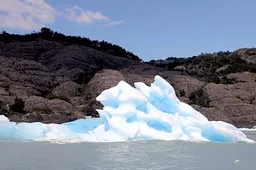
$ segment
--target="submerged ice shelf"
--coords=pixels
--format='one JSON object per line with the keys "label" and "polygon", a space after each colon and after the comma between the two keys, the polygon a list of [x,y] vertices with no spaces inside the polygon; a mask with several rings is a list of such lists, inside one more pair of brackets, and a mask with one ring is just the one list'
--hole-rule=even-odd
{"label": "submerged ice shelf", "polygon": [[119,82],[116,86],[102,92],[96,99],[104,105],[103,110],[97,110],[101,118],[93,119],[81,119],[71,122],[60,124],[26,123],[20,123],[10,122],[5,116],[0,116],[0,139],[33,140],[44,141],[67,142],[112,142],[142,139],[176,140],[199,141],[228,142],[254,142],[248,139],[244,133],[232,125],[221,121],[210,121],[200,113],[195,110],[189,105],[179,101],[172,86],[160,76],[155,76],[154,83],[148,86],[140,82],[134,84],[135,88],[123,81]]}

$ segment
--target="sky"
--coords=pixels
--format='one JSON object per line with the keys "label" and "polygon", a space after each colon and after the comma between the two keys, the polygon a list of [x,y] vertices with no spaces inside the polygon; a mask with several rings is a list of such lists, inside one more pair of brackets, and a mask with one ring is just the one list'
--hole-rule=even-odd
{"label": "sky", "polygon": [[0,30],[15,33],[30,33],[33,31],[39,31],[41,27],[46,27],[58,32],[70,35],[77,35],[89,38],[93,40],[104,40],[120,46],[136,54],[145,61],[153,59],[164,59],[168,57],[189,57],[207,52],[230,51],[246,47],[250,48],[256,46],[256,24],[255,20],[256,14],[256,0],[145,0],[0,0]]}

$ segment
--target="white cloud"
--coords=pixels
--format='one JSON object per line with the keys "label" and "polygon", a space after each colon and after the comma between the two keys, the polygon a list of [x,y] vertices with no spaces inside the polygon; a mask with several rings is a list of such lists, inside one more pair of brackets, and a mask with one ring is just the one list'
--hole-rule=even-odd
{"label": "white cloud", "polygon": [[106,27],[110,27],[118,25],[124,24],[124,21],[122,20],[118,20],[120,21],[112,21],[104,25]]}
{"label": "white cloud", "polygon": [[66,9],[64,15],[65,18],[73,22],[74,22],[82,24],[91,24],[95,22],[103,21],[108,22],[106,21],[110,21],[110,18],[106,16],[99,12],[93,12],[88,10],[84,10],[84,9],[77,6],[77,5],[72,8]]}
{"label": "white cloud", "polygon": [[48,24],[52,24],[55,22],[56,16],[60,16],[64,18],[69,21],[81,24],[92,24],[98,22],[105,22],[106,24],[102,26],[110,27],[124,23],[124,21],[112,21],[109,17],[104,15],[100,12],[94,12],[89,10],[85,10],[82,8],[76,5],[74,7],[59,11],[49,4],[44,0],[0,0],[0,28],[8,28],[28,30],[36,30],[48,25]]}
{"label": "white cloud", "polygon": [[58,14],[57,10],[43,0],[22,0],[24,1],[18,0],[0,0],[0,27],[11,28],[17,28],[29,30],[34,29],[36,29],[40,28],[46,24],[54,23],[55,19],[55,18]]}

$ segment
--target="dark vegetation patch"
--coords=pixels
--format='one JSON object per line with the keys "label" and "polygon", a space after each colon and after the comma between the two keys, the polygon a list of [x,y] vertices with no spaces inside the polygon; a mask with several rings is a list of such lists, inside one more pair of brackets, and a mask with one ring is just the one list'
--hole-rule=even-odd
{"label": "dark vegetation patch", "polygon": [[0,114],[3,115],[4,115],[8,112],[6,107],[4,105],[2,101],[0,101]]}
{"label": "dark vegetation patch", "polygon": [[179,97],[181,97],[185,96],[185,90],[183,89],[178,91],[180,92],[178,93],[179,95]]}
{"label": "dark vegetation patch", "polygon": [[[231,73],[250,72],[256,73],[256,63],[248,61],[243,58],[245,56],[251,56],[255,54],[256,50],[252,49],[247,51],[243,54],[232,53],[228,51],[225,52],[221,51],[217,53],[207,54],[209,53],[198,55],[200,56],[195,56],[187,58],[182,58],[170,57],[165,60],[152,60],[146,63],[159,67],[164,68],[170,70],[180,70],[184,71],[189,75],[194,76],[204,81],[219,84],[232,84],[236,83],[236,80],[227,78],[226,75]],[[183,67],[177,67],[181,65]]]}
{"label": "dark vegetation patch", "polygon": [[231,64],[233,65],[227,66],[229,67],[225,70],[220,72],[223,74],[235,73],[246,72],[244,71],[249,72],[256,73],[256,64],[247,62],[246,60],[242,60],[236,63]]}
{"label": "dark vegetation patch", "polygon": [[193,94],[192,92],[189,98],[190,102],[189,104],[193,104],[205,107],[209,107],[209,102],[210,102],[208,97],[207,94],[206,95],[203,91],[203,89],[199,89],[198,91],[194,91]]}
{"label": "dark vegetation patch", "polygon": [[233,78],[228,78],[225,76],[223,77],[213,76],[211,77],[207,77],[203,80],[206,81],[208,83],[223,84],[233,84],[237,82],[237,80]]}
{"label": "dark vegetation patch", "polygon": [[15,112],[24,113],[25,113],[24,109],[25,105],[25,103],[21,98],[17,98],[17,96],[14,101],[14,104],[10,106],[10,109]]}

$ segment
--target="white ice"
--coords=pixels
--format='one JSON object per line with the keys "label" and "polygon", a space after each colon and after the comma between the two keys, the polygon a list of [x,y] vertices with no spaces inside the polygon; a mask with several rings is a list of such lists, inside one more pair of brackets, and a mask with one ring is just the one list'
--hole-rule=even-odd
{"label": "white ice", "polygon": [[256,132],[256,126],[253,126],[253,128],[239,128],[239,130],[243,131],[247,131]]}
{"label": "white ice", "polygon": [[100,115],[99,119],[82,119],[72,122],[61,124],[25,123],[20,123],[10,122],[5,116],[0,116],[0,139],[33,140],[41,141],[66,142],[111,142],[135,140],[175,140],[198,141],[229,142],[245,142],[252,143],[253,141],[247,138],[245,134],[231,124],[219,121],[210,121],[200,113],[195,110],[189,105],[179,101],[172,86],[160,76],[156,76],[154,82],[149,87],[143,83],[135,83],[135,88],[123,81],[119,82],[116,86],[102,92],[96,99],[104,105],[103,110],[97,110]]}

